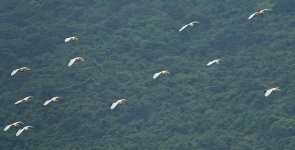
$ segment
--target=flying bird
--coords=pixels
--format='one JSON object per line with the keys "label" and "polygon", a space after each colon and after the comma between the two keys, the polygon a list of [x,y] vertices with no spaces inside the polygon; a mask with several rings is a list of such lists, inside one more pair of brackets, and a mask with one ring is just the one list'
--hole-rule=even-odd
{"label": "flying bird", "polygon": [[110,109],[114,109],[117,105],[123,105],[126,101],[126,99],[121,99],[119,100],[118,100],[112,104]]}
{"label": "flying bird", "polygon": [[171,73],[167,70],[162,71],[158,72],[153,75],[153,79],[156,79],[158,76],[162,75],[160,76],[165,76],[170,74]]}
{"label": "flying bird", "polygon": [[79,39],[75,36],[71,37],[69,37],[64,40],[66,42],[73,42],[78,40]]}
{"label": "flying bird", "polygon": [[20,100],[19,99],[16,103],[15,101],[15,104],[18,105],[22,103],[27,103],[31,101],[31,98],[34,96],[29,96],[24,98]]}
{"label": "flying bird", "polygon": [[58,97],[54,97],[49,100],[45,101],[45,103],[43,105],[45,106],[52,102],[54,103],[59,101],[59,97],[60,99],[61,97],[56,96]]}
{"label": "flying bird", "polygon": [[180,32],[183,30],[188,27],[193,27],[195,25],[193,24],[199,23],[201,22],[195,21],[193,22],[189,23],[183,26],[179,29],[179,33]]}
{"label": "flying bird", "polygon": [[215,64],[219,64],[221,59],[216,59],[211,61],[206,65],[207,67],[212,65]]}
{"label": "flying bird", "polygon": [[4,129],[4,131],[6,131],[10,129],[11,127],[15,128],[18,128],[25,123],[22,122],[20,121],[7,125]]}
{"label": "flying bird", "polygon": [[281,91],[282,90],[278,87],[274,87],[274,88],[269,89],[265,91],[264,90],[265,96],[266,97],[268,96],[272,93],[277,93]]}
{"label": "flying bird", "polygon": [[31,70],[30,68],[26,67],[23,67],[16,69],[11,72],[11,76],[15,75],[17,72],[23,72]]}
{"label": "flying bird", "polygon": [[82,57],[76,57],[72,59],[71,59],[68,64],[68,67],[72,66],[75,62],[80,62],[80,61],[84,62],[84,58]]}
{"label": "flying bird", "polygon": [[33,126],[26,126],[21,129],[17,131],[16,136],[19,136],[23,131],[27,131],[28,132],[32,131]]}
{"label": "flying bird", "polygon": [[256,17],[259,16],[263,16],[265,13],[265,11],[272,11],[272,9],[263,9],[257,12],[255,12],[249,16],[248,20],[252,20],[251,19]]}

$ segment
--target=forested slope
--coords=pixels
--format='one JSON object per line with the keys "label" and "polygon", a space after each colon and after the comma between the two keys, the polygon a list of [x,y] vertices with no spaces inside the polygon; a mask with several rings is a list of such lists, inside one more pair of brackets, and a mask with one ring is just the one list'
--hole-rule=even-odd
{"label": "forested slope", "polygon": [[[262,2],[251,0],[246,1],[226,0],[222,1],[208,0],[50,0],[43,1],[38,0],[1,0],[0,7],[0,115],[1,127],[19,120],[35,127],[31,133],[25,133],[19,137],[15,136],[16,128],[0,134],[0,149],[16,150],[23,149],[66,149],[154,150],[158,149],[193,150],[210,150],[217,149],[250,150],[255,149],[264,150],[293,149],[295,145],[295,78],[294,64],[295,58],[295,19],[294,0],[266,0]],[[250,14],[263,8],[272,8],[273,11],[249,21],[247,19]],[[14,102],[28,95],[34,96],[31,104],[15,106]],[[152,80],[153,73],[166,69],[172,72],[169,76]],[[266,98],[263,91],[277,85],[283,90]],[[62,96],[61,102],[43,107],[44,101],[54,96]],[[77,56],[85,57],[85,62],[75,64],[71,67],[67,67],[68,60]],[[113,110],[109,109],[114,100],[127,98],[126,104]],[[200,21],[198,25],[178,33],[180,26],[195,20]],[[11,71],[22,66],[31,67],[31,71],[10,76]],[[77,35],[79,41],[71,43],[64,43],[64,38]],[[217,65],[206,67],[207,62],[220,57],[221,63]]]}

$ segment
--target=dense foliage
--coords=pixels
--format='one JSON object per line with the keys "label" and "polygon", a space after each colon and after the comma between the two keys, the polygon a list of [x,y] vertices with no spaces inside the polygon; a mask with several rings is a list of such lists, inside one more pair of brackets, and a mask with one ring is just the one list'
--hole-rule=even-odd
{"label": "dense foliage", "polygon": [[[27,125],[34,126],[33,132],[15,137],[16,128],[0,134],[0,149],[18,150],[23,149],[57,149],[148,150],[166,149],[185,150],[210,150],[217,149],[250,150],[254,149],[265,150],[291,149],[295,147],[295,70],[295,52],[295,13],[293,0],[238,1],[233,0],[118,0],[1,0],[0,7],[0,99],[0,121],[3,128],[10,123],[21,120]],[[264,16],[248,21],[248,15],[262,8],[273,8]],[[152,74],[167,68],[172,74],[166,78],[152,79]],[[22,66],[28,66],[33,70],[10,77],[11,70]],[[263,90],[280,85],[282,91],[265,98]],[[16,106],[14,102],[28,95],[34,96],[31,104]],[[112,111],[108,108],[114,101],[122,98],[127,98],[126,104]],[[179,33],[178,29],[183,25],[195,20],[200,21],[199,25]],[[70,59],[77,56],[85,57],[85,62],[75,64],[70,68],[66,66]],[[43,102],[54,96],[61,96],[62,100],[57,104],[42,106]],[[205,68],[206,62],[221,57],[221,64]],[[74,35],[79,36],[79,41],[71,43],[63,43],[64,38]]]}

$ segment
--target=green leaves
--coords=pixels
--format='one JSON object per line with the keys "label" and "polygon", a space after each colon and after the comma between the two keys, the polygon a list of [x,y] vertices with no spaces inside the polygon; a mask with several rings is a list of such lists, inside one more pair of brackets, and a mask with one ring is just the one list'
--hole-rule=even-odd
{"label": "green leaves", "polygon": [[[179,1],[161,0],[144,1],[126,0],[122,1],[102,0],[98,1],[90,0],[66,0],[62,1],[54,0],[41,1],[37,0],[18,2],[11,0],[1,1],[0,11],[0,85],[1,111],[0,120],[3,126],[14,121],[20,120],[35,127],[32,132],[15,139],[15,131],[4,132],[0,138],[0,149],[53,149],[135,149],[287,149],[292,149],[294,145],[294,74],[294,20],[294,15],[289,10],[293,2],[272,0],[261,2],[253,1],[237,2],[232,0],[220,1],[205,0],[201,1],[183,0]],[[261,8],[273,8],[273,11],[262,17],[248,21],[247,16]],[[34,96],[32,103],[24,106],[15,107],[14,102],[28,95]],[[33,69],[29,72],[11,77],[10,73],[14,68],[27,66]],[[53,96],[62,96],[61,102],[43,108],[44,101]],[[266,98],[262,91],[275,86],[280,86],[282,91]],[[125,105],[112,111],[110,107],[114,101],[122,98],[128,99]],[[199,24],[180,33],[178,31],[181,26],[194,20],[201,21]],[[78,56],[85,58],[85,62],[76,64],[71,67],[67,67],[68,60]],[[164,78],[152,79],[153,74],[166,69],[172,73]],[[73,43],[64,43],[64,39],[70,36],[77,36],[79,40]],[[221,58],[221,64],[207,67],[209,60]]]}

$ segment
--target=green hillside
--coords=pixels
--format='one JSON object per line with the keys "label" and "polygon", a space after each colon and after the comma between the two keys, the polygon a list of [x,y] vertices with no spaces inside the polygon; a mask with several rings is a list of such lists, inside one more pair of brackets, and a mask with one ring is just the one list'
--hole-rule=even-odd
{"label": "green hillside", "polygon": [[[295,146],[295,52],[295,0],[240,1],[234,0],[102,0],[24,0],[1,0],[0,7],[0,114],[1,127],[20,120],[34,127],[32,133],[24,133],[18,137],[15,136],[17,129],[11,129],[0,134],[0,150],[7,150],[97,150],[246,150],[292,150]],[[273,9],[262,16],[248,20],[249,14],[264,8]],[[22,66],[31,67],[31,71],[10,76],[11,71]],[[61,102],[43,107],[44,102],[54,96],[62,96]],[[281,87],[281,92],[265,97],[263,91],[276,86]],[[14,102],[30,95],[34,96],[31,103],[17,106]],[[124,105],[110,111],[111,104],[121,98],[128,99]],[[69,60],[80,55],[85,58],[85,62],[67,66]],[[171,72],[170,76],[153,79],[153,74],[166,69]],[[179,32],[180,27],[192,21],[200,21],[197,25]],[[76,35],[80,40],[65,44],[64,38]],[[218,58],[222,59],[220,64],[206,67],[207,62]]]}

